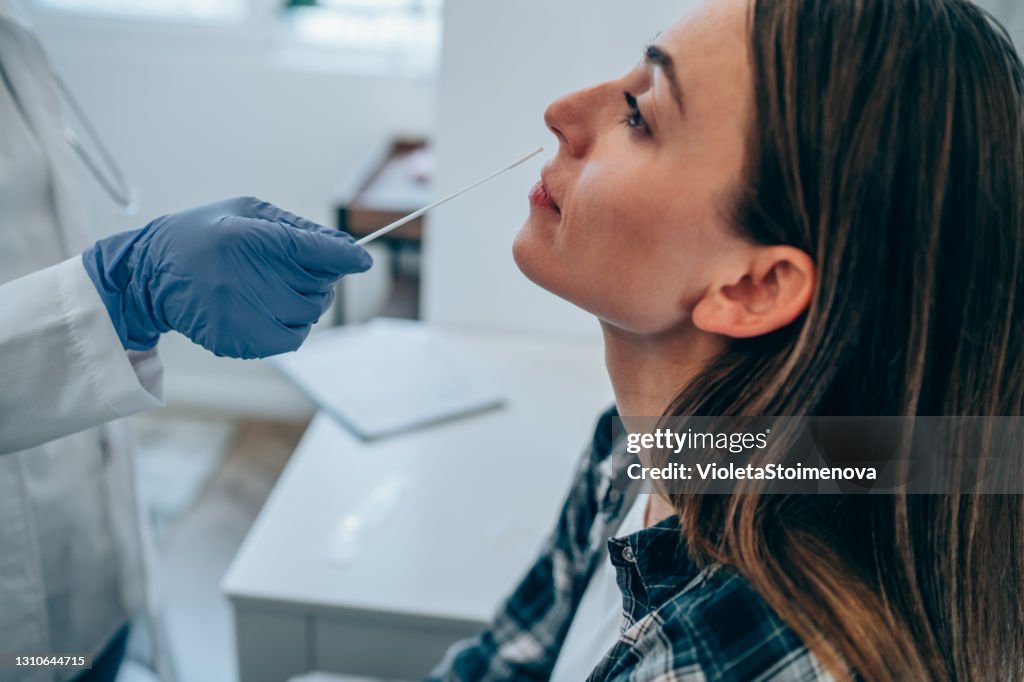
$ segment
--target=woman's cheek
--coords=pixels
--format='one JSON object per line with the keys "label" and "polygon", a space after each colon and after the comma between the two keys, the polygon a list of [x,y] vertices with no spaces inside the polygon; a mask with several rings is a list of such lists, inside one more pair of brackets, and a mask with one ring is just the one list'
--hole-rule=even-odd
{"label": "woman's cheek", "polygon": [[[631,250],[597,249],[596,244],[611,245],[608,240],[595,240],[571,253],[546,243],[527,224],[517,236],[513,246],[513,258],[523,274],[536,285],[606,322],[625,330],[636,333],[649,333],[662,330],[678,322],[682,312],[662,299],[669,293],[650,280],[653,274],[648,266],[632,257]],[[567,243],[559,240],[559,247],[567,247]]]}
{"label": "woman's cheek", "polygon": [[585,248],[575,250],[569,241],[562,238],[554,241],[545,238],[546,234],[527,221],[516,237],[513,246],[513,258],[522,273],[536,285],[561,298],[596,315],[601,307],[606,304],[607,288],[614,283],[609,281],[608,274],[594,258],[594,254]]}

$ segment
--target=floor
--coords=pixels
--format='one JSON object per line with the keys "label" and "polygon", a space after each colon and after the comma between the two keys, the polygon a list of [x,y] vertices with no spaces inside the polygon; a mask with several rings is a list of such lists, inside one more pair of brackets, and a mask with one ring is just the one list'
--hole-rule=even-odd
{"label": "floor", "polygon": [[[231,682],[237,677],[230,609],[218,586],[232,559],[305,429],[306,424],[175,419],[164,425],[162,438],[159,417],[149,417],[149,435],[138,450],[143,461],[157,447],[173,454],[176,442],[194,449],[204,438],[222,440],[225,426],[234,434],[223,442],[224,446],[207,478],[199,482],[200,488],[177,518],[165,508],[150,517],[157,521],[158,556],[155,571],[167,634],[179,682]],[[153,487],[152,474],[168,468],[152,465],[138,468],[140,490]],[[185,470],[197,468],[191,463]]]}

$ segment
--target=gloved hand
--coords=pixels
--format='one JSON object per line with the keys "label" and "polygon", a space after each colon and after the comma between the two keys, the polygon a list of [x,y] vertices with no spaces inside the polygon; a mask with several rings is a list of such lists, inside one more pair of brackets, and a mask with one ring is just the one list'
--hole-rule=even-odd
{"label": "gloved hand", "polygon": [[343,232],[322,227],[253,197],[226,200],[158,218],[142,229],[116,234],[98,242],[83,253],[84,265],[105,304],[125,349],[146,350],[156,345],[160,334],[174,329],[218,356],[255,359],[298,349],[312,326],[333,302],[333,285],[341,276],[370,269],[372,257]]}

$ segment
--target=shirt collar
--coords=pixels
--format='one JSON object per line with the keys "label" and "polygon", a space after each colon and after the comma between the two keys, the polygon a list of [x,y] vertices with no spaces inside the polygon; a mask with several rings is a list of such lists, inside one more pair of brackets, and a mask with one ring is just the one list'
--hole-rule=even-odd
{"label": "shirt collar", "polygon": [[[633,620],[641,618],[684,590],[698,575],[700,571],[689,557],[677,515],[673,515],[652,526],[623,537],[608,539],[608,549],[611,561],[616,571],[616,579],[623,598],[624,611]],[[638,461],[637,456],[626,453],[624,436],[615,441],[611,439],[613,419],[619,415],[614,407],[603,416],[603,427],[598,429],[598,434],[607,434],[607,440],[594,445],[613,455],[603,462],[608,468],[602,474],[602,478],[608,488],[604,505],[611,527],[615,528],[643,486],[641,482],[630,479],[627,474],[629,465]]]}
{"label": "shirt collar", "polygon": [[621,538],[612,538],[607,542],[611,561],[616,570],[617,580],[623,599],[624,610],[632,620],[636,620],[659,607],[682,591],[699,574],[699,570],[689,557],[679,524],[678,516],[671,516],[657,524]]}

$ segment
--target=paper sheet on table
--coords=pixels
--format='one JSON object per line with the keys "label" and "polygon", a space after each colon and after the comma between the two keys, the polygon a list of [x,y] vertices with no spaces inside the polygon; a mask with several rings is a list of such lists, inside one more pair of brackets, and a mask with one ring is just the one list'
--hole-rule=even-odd
{"label": "paper sheet on table", "polygon": [[381,319],[362,325],[334,329],[315,334],[299,351],[274,358],[275,364],[322,409],[331,414],[359,437],[368,440],[411,430],[499,406],[502,402],[501,394],[469,373],[437,342],[428,326],[414,321]]}

